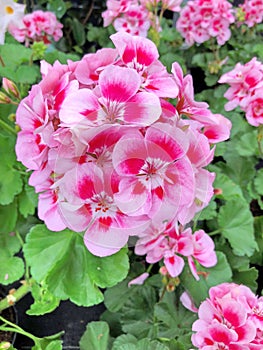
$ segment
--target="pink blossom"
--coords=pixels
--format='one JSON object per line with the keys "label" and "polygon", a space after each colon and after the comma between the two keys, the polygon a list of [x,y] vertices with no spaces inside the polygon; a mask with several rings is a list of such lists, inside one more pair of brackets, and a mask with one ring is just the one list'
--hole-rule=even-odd
{"label": "pink blossom", "polygon": [[159,54],[157,49],[153,42],[146,38],[138,37],[133,37],[126,33],[116,33],[110,37],[115,46],[124,65],[137,71],[141,78],[141,88],[149,92],[152,92],[160,97],[168,97],[175,98],[178,94],[178,89],[177,85],[173,80],[171,76],[163,65],[158,60]]}
{"label": "pink blossom", "polygon": [[256,126],[263,124],[263,87],[260,87],[262,88],[256,90],[255,94],[247,101],[248,105],[246,109],[246,116],[247,120],[251,125]]}
{"label": "pink blossom", "polygon": [[193,274],[196,279],[199,279],[196,268],[194,265],[194,258],[202,265],[208,267],[214,266],[216,264],[217,260],[214,250],[213,240],[202,230],[196,231],[193,235],[190,228],[185,229],[172,221],[168,223],[161,223],[153,220],[152,224],[141,234],[139,234],[139,239],[136,244],[135,249],[135,254],[142,255],[146,254],[146,261],[149,263],[155,263],[163,259],[166,268],[170,276],[177,277],[183,270],[185,263],[183,257],[187,257],[189,265]]}
{"label": "pink blossom", "polygon": [[224,95],[229,101],[225,106],[225,109],[229,111],[239,106],[245,113],[247,120],[250,124],[254,126],[258,126],[263,123],[262,116],[262,102],[263,80],[263,65],[255,57],[245,64],[237,63],[235,67],[232,71],[226,73],[219,78],[219,83],[226,83],[230,85],[230,86]]}
{"label": "pink blossom", "polygon": [[14,37],[17,41],[22,42],[26,41],[27,46],[30,42],[39,41],[44,41],[44,43],[49,44],[52,40],[57,41],[63,36],[62,29],[63,25],[59,22],[58,22],[54,13],[48,11],[44,12],[40,10],[38,10],[26,15],[23,18],[23,27],[19,27],[13,22],[9,27],[9,31]]}
{"label": "pink blossom", "polygon": [[262,311],[261,298],[257,298],[248,287],[231,283],[224,283],[220,285],[210,288],[209,294],[209,298],[202,302],[199,308],[198,313],[199,319],[193,323],[192,329],[195,332],[192,337],[193,344],[199,349],[227,349],[232,350],[255,349],[259,350],[262,343],[260,336],[262,329]]}
{"label": "pink blossom", "polygon": [[174,130],[168,126],[156,123],[155,125],[147,130],[144,139],[140,133],[132,135],[132,138],[122,138],[116,145],[113,151],[113,165],[116,171],[122,178],[120,182],[120,190],[115,196],[116,201],[122,210],[128,214],[133,215],[137,213],[144,213],[151,216],[155,214],[160,207],[163,201],[177,203],[174,210],[184,204],[193,201],[193,188],[194,182],[192,169],[187,159],[183,157],[188,146],[183,134],[180,130]]}
{"label": "pink blossom", "polygon": [[133,35],[137,35],[141,36],[146,37],[151,24],[148,11],[145,7],[141,5],[139,1],[135,0],[108,0],[106,4],[108,9],[101,14],[104,19],[104,26],[107,26],[112,23],[116,31],[126,32]]}
{"label": "pink blossom", "polygon": [[[51,230],[59,230],[67,227],[75,231],[85,232],[84,241],[88,250],[98,256],[107,256],[115,253],[127,244],[130,236],[137,235],[139,239],[136,249],[138,254],[146,254],[147,262],[163,261],[171,276],[179,276],[187,259],[194,276],[198,278],[195,262],[207,267],[215,262],[214,248],[205,233],[192,234],[191,229],[183,229],[200,210],[208,204],[212,196],[214,174],[204,168],[212,162],[214,151],[212,144],[229,137],[229,123],[223,116],[212,114],[206,103],[195,101],[191,75],[184,77],[180,66],[174,62],[172,76],[159,60],[159,55],[156,46],[148,39],[124,33],[117,33],[111,37],[116,49],[101,49],[93,54],[86,55],[81,61],[63,64],[56,62],[52,65],[41,62],[42,79],[19,104],[16,120],[21,129],[18,135],[16,146],[17,158],[32,172],[29,181],[39,195],[39,216]],[[176,107],[171,103],[170,98],[177,98]],[[123,1],[121,6],[126,7],[127,3]]]}
{"label": "pink blossom", "polygon": [[185,291],[182,295],[181,294],[180,300],[184,307],[193,312],[198,312],[198,308],[195,306],[194,302],[188,292]]}
{"label": "pink blossom", "polygon": [[234,12],[231,3],[226,0],[199,0],[195,1],[188,1],[186,5],[180,13],[180,16],[176,24],[177,29],[185,39],[187,44],[190,46],[196,43],[200,44],[214,37],[216,38],[218,45],[224,45],[229,40],[231,33],[229,28],[231,23],[235,22]]}
{"label": "pink blossom", "polygon": [[132,280],[128,283],[128,287],[129,287],[133,285],[140,285],[144,284],[145,280],[149,277],[149,273],[146,272],[142,274]]}
{"label": "pink blossom", "polygon": [[170,10],[174,12],[180,12],[181,8],[180,6],[182,2],[182,0],[162,0],[162,7],[166,9]]}
{"label": "pink blossom", "polygon": [[244,20],[239,20],[239,25],[244,23],[245,24],[250,28],[256,25],[257,24],[262,23],[263,19],[263,4],[262,0],[245,0],[244,3],[239,5],[239,7],[242,11],[244,14]]}

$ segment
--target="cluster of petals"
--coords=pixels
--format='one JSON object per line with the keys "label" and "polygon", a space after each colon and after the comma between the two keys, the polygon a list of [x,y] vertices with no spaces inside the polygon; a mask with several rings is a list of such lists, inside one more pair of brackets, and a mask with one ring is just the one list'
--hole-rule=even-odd
{"label": "cluster of petals", "polygon": [[185,40],[187,45],[191,46],[195,43],[200,44],[212,38],[216,38],[218,45],[224,45],[231,37],[230,25],[235,22],[234,10],[231,3],[226,0],[194,0],[196,1],[189,0],[181,11],[179,19],[177,20],[176,27]]}
{"label": "cluster of petals", "polygon": [[226,103],[225,108],[228,112],[239,106],[245,113],[246,118],[249,124],[256,126],[263,124],[263,64],[255,58],[255,57],[245,64],[237,63],[234,69],[222,75],[218,82],[230,85],[224,96],[229,102]]}
{"label": "cluster of petals", "polygon": [[[32,172],[29,181],[39,195],[38,214],[50,230],[59,231],[67,227],[78,232],[85,232],[84,240],[87,247],[94,255],[103,256],[114,254],[126,244],[130,236],[135,235],[142,238],[160,230],[164,222],[178,222],[183,225],[191,221],[196,213],[208,204],[213,194],[214,174],[204,168],[213,160],[215,144],[229,137],[231,124],[224,116],[212,114],[206,103],[194,101],[192,81],[189,75],[184,77],[179,65],[174,63],[173,72],[169,73],[160,61],[156,46],[149,39],[120,32],[110,36],[116,48],[106,48],[86,55],[78,62],[69,62],[65,65],[55,62],[53,66],[43,61],[41,65],[42,79],[39,84],[33,86],[28,96],[22,100],[17,110],[16,121],[21,129],[18,135],[16,146],[17,158]],[[191,240],[189,260],[194,269],[191,256],[205,266],[207,261],[200,245],[205,238],[194,234]],[[166,249],[176,252],[176,238],[174,244]],[[178,99],[175,106],[168,99]]]}
{"label": "cluster of petals", "polygon": [[168,10],[175,12],[179,12],[181,9],[180,5],[182,2],[182,0],[107,0],[106,4],[107,8],[102,14],[104,21],[104,26],[106,27],[112,23],[114,27],[117,32],[122,31],[135,35],[146,37],[149,30],[151,26],[156,27],[160,30],[160,26],[158,22],[158,20],[154,14],[158,11],[159,7],[161,7],[163,11]]}
{"label": "cluster of petals", "polygon": [[15,24],[19,28],[23,26],[23,22],[22,20],[24,16],[25,7],[27,6],[20,4],[19,4],[12,0],[1,0],[0,13],[0,45],[4,44],[5,38],[5,34],[9,27]]}
{"label": "cluster of petals", "polygon": [[238,285],[234,283],[224,283],[210,289],[209,294],[209,298],[202,302],[198,310],[198,315],[199,319],[193,323],[192,330],[197,333],[192,334],[192,343],[200,350],[213,350],[217,349],[230,350],[261,350],[263,346],[262,330],[263,332],[263,297],[258,297],[247,287],[243,285]]}
{"label": "cluster of petals", "polygon": [[173,222],[158,224],[153,220],[152,224],[150,225],[140,237],[136,243],[135,252],[138,255],[146,255],[146,261],[151,264],[158,262],[163,259],[164,264],[168,272],[171,277],[176,277],[180,275],[185,265],[185,259],[187,259],[189,267],[194,277],[199,281],[199,278],[196,266],[195,261],[201,265],[207,267],[211,267],[216,265],[217,259],[214,249],[214,245],[213,241],[203,230],[199,230],[192,234],[191,228],[184,229],[183,226]]}
{"label": "cluster of petals", "polygon": [[57,19],[54,13],[47,11],[38,10],[31,13],[24,15],[23,20],[23,25],[19,26],[14,22],[10,24],[8,29],[10,33],[17,41],[21,42],[25,42],[27,45],[32,42],[38,41],[42,41],[46,44],[50,44],[51,40],[58,41],[63,35],[62,30],[63,26]]}
{"label": "cluster of petals", "polygon": [[108,8],[102,14],[104,21],[104,26],[106,27],[112,23],[114,28],[117,32],[122,31],[135,35],[146,37],[151,24],[147,8],[142,5],[139,0],[107,0],[106,4]]}
{"label": "cluster of petals", "polygon": [[253,27],[258,24],[262,23],[263,19],[263,1],[261,0],[245,0],[244,3],[239,5],[239,10],[241,10],[242,15],[242,19],[239,19],[238,25],[239,24],[246,24],[249,28]]}

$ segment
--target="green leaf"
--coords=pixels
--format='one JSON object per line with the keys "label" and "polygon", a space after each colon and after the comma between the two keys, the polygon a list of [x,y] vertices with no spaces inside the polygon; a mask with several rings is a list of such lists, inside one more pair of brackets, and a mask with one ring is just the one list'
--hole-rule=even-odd
{"label": "green leaf", "polygon": [[4,205],[9,204],[11,203],[16,195],[21,192],[23,185],[23,183],[20,175],[17,171],[12,168],[5,166],[2,163],[0,171],[0,204]]}
{"label": "green leaf", "polygon": [[254,181],[255,188],[258,193],[258,194],[263,195],[263,168],[261,168],[261,169],[257,171],[255,180]]}
{"label": "green leaf", "polygon": [[13,67],[18,66],[22,63],[29,62],[31,57],[32,51],[31,49],[25,47],[24,45],[16,43],[17,44],[5,44],[0,46],[0,54],[4,62],[6,67],[10,67],[12,69]]}
{"label": "green leaf", "polygon": [[165,293],[163,300],[156,304],[154,308],[154,316],[157,321],[158,327],[158,338],[166,338],[170,339],[174,338],[178,341],[183,342],[185,346],[191,347],[192,344],[190,339],[192,334],[191,330],[193,322],[197,319],[197,315],[195,313],[191,312],[185,308],[179,300],[179,295],[174,293]]}
{"label": "green leaf", "polygon": [[198,281],[195,280],[190,271],[189,268],[185,268],[182,273],[180,278],[181,282],[184,287],[189,293],[192,296],[196,306],[199,306],[200,303],[208,297],[208,292],[211,287],[219,284],[225,282],[231,281],[232,271],[228,263],[225,255],[221,252],[216,252],[217,256],[217,263],[214,267],[208,268],[202,267],[203,275],[200,275],[200,280]]}
{"label": "green leaf", "polygon": [[136,293],[136,286],[129,288],[128,287],[128,283],[127,278],[126,280],[122,282],[111,288],[109,288],[105,291],[104,296],[105,299],[104,302],[108,310],[112,312],[118,312],[124,305],[128,300],[129,298],[133,298]]}
{"label": "green leaf", "polygon": [[72,21],[72,24],[73,36],[77,44],[77,45],[81,46],[84,45],[86,38],[85,30],[84,27],[75,16]]}
{"label": "green leaf", "polygon": [[7,256],[5,257],[10,257],[12,256],[20,250],[21,246],[20,242],[15,234],[16,233],[1,233],[0,236],[0,256],[2,257]]}
{"label": "green leaf", "polygon": [[239,138],[235,144],[236,151],[237,151],[239,155],[247,157],[247,156],[251,156],[259,154],[258,153],[257,134],[257,130],[252,130],[251,132],[247,133],[246,133]]}
{"label": "green leaf", "polygon": [[263,216],[258,216],[260,217],[255,217],[254,220],[255,235],[256,239],[259,249],[258,251],[254,253],[254,254],[251,258],[251,263],[260,265],[261,267],[263,264]]}
{"label": "green leaf", "polygon": [[28,84],[32,84],[36,82],[39,77],[40,79],[39,67],[35,65],[30,66],[22,65],[17,69],[16,74],[15,82],[18,83]]}
{"label": "green leaf", "polygon": [[251,256],[257,247],[254,235],[253,218],[251,213],[249,207],[245,201],[232,199],[228,201],[225,205],[221,207],[219,212],[218,219],[218,223],[224,237],[227,238],[235,254],[242,256],[244,255]]}
{"label": "green leaf", "polygon": [[42,338],[36,338],[35,341],[35,346],[32,347],[32,350],[62,350],[62,342],[63,341],[59,340],[64,333],[63,331],[53,335]]}
{"label": "green leaf", "polygon": [[3,206],[0,205],[0,223],[1,221],[0,229],[0,233],[6,233],[6,234],[11,232],[15,229],[17,218],[17,206],[16,201],[15,201],[11,203],[11,204]]}
{"label": "green leaf", "polygon": [[257,292],[258,285],[257,281],[258,275],[258,270],[254,267],[244,270],[241,270],[233,273],[233,281],[239,284],[242,284],[247,286],[248,287],[255,293]]}
{"label": "green leaf", "polygon": [[24,186],[24,190],[19,194],[18,199],[19,211],[25,218],[29,215],[33,215],[37,206],[38,201],[38,197],[36,193],[35,192],[34,188],[25,184]]}
{"label": "green leaf", "polygon": [[[65,230],[60,232],[51,232],[43,225],[35,225],[27,236],[26,244],[24,246],[24,255],[31,268],[32,276],[40,283],[44,281],[47,285],[48,290],[57,297],[61,299],[69,299],[77,305],[89,306],[100,303],[103,299],[103,295],[98,288],[98,285],[104,287],[111,286],[121,280],[126,276],[129,267],[127,259],[127,252],[125,248],[111,257],[103,258],[97,258],[92,256],[84,245],[83,238],[76,233],[69,230]],[[119,263],[119,267],[114,265]]]}
{"label": "green leaf", "polygon": [[153,311],[154,305],[157,300],[156,292],[154,288],[146,285],[144,285],[139,288],[135,287],[137,292],[134,298],[130,298],[124,305],[122,309],[121,322],[123,331],[131,334],[140,339],[148,336],[152,330],[153,320]]}
{"label": "green leaf", "polygon": [[24,272],[24,264],[22,259],[18,257],[8,257],[10,258],[4,257],[0,257],[0,284],[7,285],[12,283],[18,280],[23,276]]}
{"label": "green leaf", "polygon": [[99,303],[103,301],[103,296],[102,294],[96,285],[91,279],[89,275],[88,264],[88,257],[87,250],[83,243],[83,239],[76,234],[71,240],[67,250],[61,259],[57,261],[53,268],[49,271],[45,280],[51,293],[63,300],[68,299],[68,298],[77,305],[82,306],[91,306]]}
{"label": "green leaf", "polygon": [[138,342],[137,338],[130,334],[124,334],[116,338],[113,344],[112,350],[122,350],[124,345],[125,347],[127,344],[132,345],[136,345],[137,341]]}
{"label": "green leaf", "polygon": [[49,0],[47,6],[47,10],[55,13],[56,17],[59,19],[63,17],[63,16],[66,12],[67,11],[67,7],[64,1],[62,0]]}
{"label": "green leaf", "polygon": [[25,312],[29,315],[35,315],[33,316],[43,315],[51,312],[58,307],[59,303],[59,299],[57,298],[53,295],[45,288],[41,286],[36,283],[35,282],[32,286],[31,294],[34,299],[34,303],[30,305],[30,309]]}
{"label": "green leaf", "polygon": [[113,255],[103,258],[95,256],[87,252],[88,257],[87,266],[91,279],[100,287],[103,288],[107,287],[111,287],[115,285],[126,277],[129,270],[129,261],[126,248],[120,249],[120,251]]}
{"label": "green leaf", "polygon": [[217,206],[214,200],[211,200],[208,206],[204,208],[201,212],[197,213],[195,217],[195,220],[210,220],[214,218],[217,214],[216,210]]}
{"label": "green leaf", "polygon": [[99,350],[107,350],[109,338],[109,327],[107,323],[102,321],[98,321],[96,322],[92,322],[88,324],[85,332],[82,336],[79,343],[80,347],[80,350],[94,349]]}
{"label": "green leaf", "polygon": [[213,169],[217,172],[215,180],[212,187],[222,190],[222,194],[221,194],[216,197],[223,198],[226,200],[232,199],[235,196],[242,198],[244,198],[243,195],[241,188],[235,183],[225,174],[219,172],[217,167],[215,167],[211,169]]}
{"label": "green leaf", "polygon": [[33,277],[36,281],[40,283],[44,280],[48,273],[67,252],[74,234],[71,230],[66,230],[59,232],[52,232],[47,229],[45,225],[35,225],[30,231],[26,238],[26,242],[23,248],[24,255],[28,263],[31,267],[31,273]]}

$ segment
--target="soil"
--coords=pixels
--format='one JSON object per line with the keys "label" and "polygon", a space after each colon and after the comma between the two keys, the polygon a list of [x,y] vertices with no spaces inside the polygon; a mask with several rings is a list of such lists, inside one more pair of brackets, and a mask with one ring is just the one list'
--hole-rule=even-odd
{"label": "soil", "polygon": [[[17,316],[16,311],[14,307],[10,307],[10,308],[3,310],[2,313],[0,313],[1,316],[7,320],[13,323],[17,323]],[[0,331],[0,343],[3,342],[10,342],[12,345],[14,342],[16,334],[9,332]],[[0,301],[3,297],[3,295],[1,292],[0,295]]]}

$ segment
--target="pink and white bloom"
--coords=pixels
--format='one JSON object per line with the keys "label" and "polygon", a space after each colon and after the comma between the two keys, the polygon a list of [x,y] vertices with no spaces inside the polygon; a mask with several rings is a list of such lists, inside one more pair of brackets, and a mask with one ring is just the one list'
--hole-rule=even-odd
{"label": "pink and white bloom", "polygon": [[217,41],[218,45],[224,45],[229,39],[231,35],[231,32],[229,28],[231,23],[234,23],[235,19],[232,4],[226,0],[198,0],[196,1],[188,1],[186,5],[180,13],[180,16],[176,24],[177,29],[185,39],[186,43],[190,46],[196,43],[200,44],[214,37]]}
{"label": "pink and white bloom", "polygon": [[62,217],[67,226],[74,230],[79,232],[85,230],[84,242],[89,250],[94,254],[100,256],[104,256],[113,254],[118,251],[127,243],[129,235],[138,233],[143,230],[148,223],[149,219],[145,216],[135,217],[131,218],[119,210],[114,198],[113,188],[106,179],[106,175],[95,163],[84,163],[67,172],[56,184],[61,199],[59,204]]}
{"label": "pink and white bloom", "polygon": [[245,24],[250,28],[260,23],[262,23],[263,19],[263,4],[262,0],[245,0],[244,3],[239,5],[239,7],[242,11],[244,14],[244,20],[239,20],[238,24]]}
{"label": "pink and white bloom", "polygon": [[17,22],[12,22],[9,26],[9,31],[11,35],[13,35],[16,40],[20,42],[26,42],[26,45],[28,45],[32,42],[37,41],[42,41],[46,44],[50,44],[51,40],[58,41],[63,35],[62,29],[63,25],[59,22],[58,22],[54,13],[47,11],[46,12],[38,10],[31,13],[27,14],[23,17],[23,25],[18,26]]}
{"label": "pink and white bloom", "polygon": [[115,198],[121,210],[131,215],[137,215],[137,213],[141,213],[153,216],[160,208],[164,201],[175,205],[174,211],[178,210],[179,207],[193,200],[193,194],[194,180],[192,168],[190,162],[184,156],[188,146],[183,133],[179,129],[175,130],[167,125],[157,123],[153,126],[148,128],[144,137],[139,133],[134,133],[131,138],[122,138],[115,146],[112,157],[114,169],[121,176],[120,189]]}
{"label": "pink and white bloom", "polygon": [[140,76],[141,80],[141,88],[148,92],[152,92],[160,97],[165,97],[176,98],[178,94],[178,87],[176,83],[172,78],[172,77],[158,59],[159,55],[158,51],[153,42],[146,38],[136,36],[134,37],[126,33],[117,33],[110,36],[117,50],[122,62],[125,66],[136,70]]}
{"label": "pink and white bloom", "polygon": [[141,36],[146,37],[151,24],[149,17],[149,13],[147,9],[140,2],[136,0],[108,0],[106,4],[107,10],[102,13],[102,16],[104,20],[104,26],[108,26],[112,23],[116,31],[126,32],[132,35],[137,35]]}
{"label": "pink and white bloom", "polygon": [[259,350],[262,345],[260,338],[262,324],[261,321],[262,316],[259,316],[260,321],[258,322],[258,315],[261,315],[261,298],[257,298],[248,287],[231,283],[224,283],[220,285],[210,288],[209,296],[200,306],[198,312],[199,319],[193,323],[192,329],[195,332],[192,337],[193,345],[202,350],[213,349],[241,350],[245,349],[252,350],[250,349]]}
{"label": "pink and white bloom", "polygon": [[[213,160],[214,148],[210,145],[227,137],[229,128],[224,117],[211,114],[207,103],[195,102],[191,76],[184,77],[180,65],[174,64],[174,76],[161,64],[156,46],[148,39],[123,33],[117,33],[111,37],[116,48],[100,50],[94,54],[88,54],[80,61],[63,64],[56,62],[52,65],[41,62],[42,79],[39,84],[33,86],[28,96],[23,99],[18,107],[16,120],[21,129],[18,135],[16,149],[18,159],[32,172],[29,181],[39,195],[39,216],[51,230],[59,230],[67,227],[75,231],[84,232],[84,241],[89,251],[98,256],[112,255],[126,245],[130,236],[137,235],[142,248],[138,248],[138,254],[147,254],[147,260],[157,262],[162,258],[172,277],[180,274],[187,259],[194,274],[198,278],[195,261],[206,266],[215,262],[213,247],[205,234],[193,235],[190,230],[176,229],[174,223],[187,224],[212,198],[214,174],[204,168]],[[169,98],[177,98],[176,108],[170,103]],[[203,247],[206,243],[209,248],[205,253]],[[128,4],[123,1],[121,7]]]}
{"label": "pink and white bloom", "polygon": [[225,108],[228,111],[233,109],[239,106],[245,113],[248,123],[254,126],[258,126],[263,123],[262,116],[262,102],[263,80],[263,64],[254,57],[253,59],[246,63],[244,65],[238,62],[233,70],[222,75],[218,82],[221,83],[226,83],[230,85],[224,96],[230,101],[226,103]]}
{"label": "pink and white bloom", "polygon": [[190,269],[196,279],[199,279],[196,268],[194,264],[194,259],[198,261],[201,265],[208,267],[214,266],[217,261],[216,255],[214,251],[214,247],[213,242],[209,236],[202,230],[196,231],[193,235],[190,228],[186,229],[172,221],[165,223],[157,222],[153,220],[152,224],[140,235],[135,247],[135,254],[142,255],[146,254],[146,261],[149,263],[155,263],[163,259],[164,264],[168,272],[171,277],[177,277],[182,271],[186,262],[183,257],[187,258]]}

